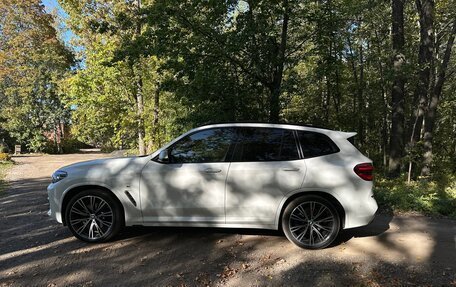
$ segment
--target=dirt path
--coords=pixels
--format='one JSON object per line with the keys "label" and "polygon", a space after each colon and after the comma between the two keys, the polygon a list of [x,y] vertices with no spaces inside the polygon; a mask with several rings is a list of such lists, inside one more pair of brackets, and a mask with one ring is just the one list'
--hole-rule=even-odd
{"label": "dirt path", "polygon": [[337,245],[324,250],[312,251],[302,250],[290,244],[282,234],[273,231],[182,228],[129,228],[113,242],[94,245],[81,242],[72,237],[68,230],[49,219],[46,213],[48,209],[46,189],[51,173],[60,166],[71,163],[106,156],[101,154],[66,155],[15,157],[17,163],[6,178],[10,184],[9,190],[0,197],[0,286],[221,286],[398,286],[411,285],[456,286],[456,221],[413,216],[392,217],[384,215],[380,216],[368,227],[343,232]]}

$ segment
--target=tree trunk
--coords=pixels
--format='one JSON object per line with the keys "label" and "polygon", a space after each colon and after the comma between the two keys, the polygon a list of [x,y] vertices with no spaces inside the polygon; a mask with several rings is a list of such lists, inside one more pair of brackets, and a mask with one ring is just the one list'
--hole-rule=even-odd
{"label": "tree trunk", "polygon": [[145,155],[146,153],[146,147],[144,138],[145,136],[145,131],[143,115],[144,113],[143,90],[143,84],[142,79],[140,75],[138,75],[139,78],[137,79],[136,84],[137,85],[136,90],[136,96],[137,112],[138,134],[138,149],[139,155]]}
{"label": "tree trunk", "polygon": [[[382,139],[382,147],[383,163],[383,167],[386,167],[388,163],[387,149],[388,143],[388,98],[385,86],[385,79],[384,75],[382,61],[380,57],[377,61],[378,63],[379,74],[381,82],[381,94],[383,102],[382,109],[382,127],[381,131]],[[378,56],[382,54],[379,44],[381,42],[379,38],[378,32],[375,28],[375,37],[378,43],[376,46]]]}
{"label": "tree trunk", "polygon": [[[359,78],[357,90],[357,95],[358,111],[357,115],[359,139],[359,143],[361,147],[364,146],[365,137],[364,130],[365,129],[364,124],[364,120],[363,116],[365,115],[364,105],[365,106],[364,98],[364,94],[363,93],[365,88],[364,79],[364,59],[362,42],[359,46]],[[359,27],[361,27],[361,23],[360,21]]]}
{"label": "tree trunk", "polygon": [[281,40],[278,52],[277,62],[275,66],[272,84],[270,88],[271,95],[270,96],[270,113],[269,118],[270,122],[279,122],[280,106],[280,97],[284,66],[285,58],[285,54],[287,43],[287,39],[289,16],[289,9],[288,0],[283,0],[283,6],[284,12],[282,26],[281,36]]}
{"label": "tree trunk", "polygon": [[432,149],[432,143],[437,109],[445,80],[447,67],[450,60],[452,49],[454,43],[456,32],[456,19],[453,23],[453,26],[449,36],[444,54],[440,68],[435,82],[435,86],[432,93],[426,115],[425,114],[424,137],[423,136],[424,143],[423,166],[421,172],[421,176],[429,176],[431,171],[431,167],[433,154]]}
{"label": "tree trunk", "polygon": [[419,69],[418,76],[418,80],[414,95],[415,103],[418,103],[418,107],[415,114],[415,122],[413,128],[411,140],[413,142],[419,141],[423,119],[428,100],[430,77],[431,63],[433,58],[434,46],[434,33],[433,29],[434,13],[434,0],[416,0],[416,4],[420,19],[420,44],[418,58]]}
{"label": "tree trunk", "polygon": [[[327,73],[325,76],[326,92],[324,95],[325,96],[324,101],[324,124],[327,125],[328,125],[330,116],[330,110],[332,94],[331,80],[330,73]],[[331,59],[330,56],[329,59]]]}
{"label": "tree trunk", "polygon": [[388,172],[390,177],[396,177],[400,174],[401,160],[404,149],[404,104],[405,92],[404,90],[406,81],[403,70],[405,62],[405,56],[403,52],[404,46],[404,0],[392,0],[392,38],[394,54],[393,61],[393,65],[394,79],[392,89],[392,122],[390,138],[389,163]]}
{"label": "tree trunk", "polygon": [[53,133],[53,137],[54,147],[57,148],[57,153],[59,153],[59,149],[57,141],[57,126],[55,122],[54,121]]}
{"label": "tree trunk", "polygon": [[[347,37],[348,49],[350,56],[349,63],[350,61],[351,65],[353,76],[356,87],[356,92],[353,97],[353,112],[356,118],[357,130],[358,134],[359,145],[363,147],[364,141],[364,124],[363,120],[364,110],[364,101],[363,97],[364,87],[364,60],[362,43],[359,47],[358,53],[359,59],[359,76],[355,61],[354,48],[351,41],[350,36]],[[358,23],[359,27],[361,27],[361,22]]]}
{"label": "tree trunk", "polygon": [[[139,155],[146,155],[145,135],[144,118],[143,119],[144,111],[143,86],[142,75],[138,70],[136,77],[137,77],[136,82],[136,94],[135,96],[137,108],[138,134],[138,149]],[[137,19],[136,29],[135,33],[137,37],[141,35],[142,26],[141,19]],[[137,0],[138,16],[141,8],[141,0]],[[134,72],[134,67],[133,70]]]}
{"label": "tree trunk", "polygon": [[153,119],[153,129],[154,145],[157,147],[161,146],[160,138],[159,133],[159,106],[160,92],[160,88],[158,84],[154,95],[154,100]]}
{"label": "tree trunk", "polygon": [[[419,15],[420,29],[420,44],[418,58],[419,71],[418,72],[418,80],[415,88],[414,97],[414,104],[418,106],[414,114],[415,119],[409,123],[413,122],[412,131],[410,138],[410,147],[413,153],[413,148],[420,139],[423,119],[428,101],[430,89],[430,80],[434,49],[434,33],[433,29],[434,15],[434,0],[416,0],[416,7]],[[413,161],[409,161],[408,182],[411,178],[413,169],[412,170]]]}

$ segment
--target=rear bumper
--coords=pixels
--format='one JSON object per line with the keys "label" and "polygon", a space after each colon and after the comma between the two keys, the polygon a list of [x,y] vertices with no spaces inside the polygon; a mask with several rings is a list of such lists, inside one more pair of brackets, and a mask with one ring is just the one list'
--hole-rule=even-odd
{"label": "rear bumper", "polygon": [[346,210],[346,219],[344,228],[353,228],[367,225],[372,222],[378,209],[377,203],[373,196],[369,196],[367,200],[363,200],[360,204],[353,206],[351,210]]}

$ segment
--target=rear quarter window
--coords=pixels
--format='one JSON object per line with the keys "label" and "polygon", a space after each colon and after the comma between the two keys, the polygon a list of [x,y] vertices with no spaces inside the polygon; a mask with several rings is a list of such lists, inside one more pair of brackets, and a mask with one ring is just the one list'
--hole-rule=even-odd
{"label": "rear quarter window", "polygon": [[361,145],[361,144],[358,139],[357,141],[356,135],[346,139],[348,140],[346,141],[350,142],[353,147],[358,151],[363,154],[369,154],[368,150],[365,149],[365,146]]}
{"label": "rear quarter window", "polygon": [[340,151],[336,144],[327,136],[323,134],[317,132],[303,131],[297,131],[299,140],[304,157],[305,158],[309,158],[321,156],[336,153]]}

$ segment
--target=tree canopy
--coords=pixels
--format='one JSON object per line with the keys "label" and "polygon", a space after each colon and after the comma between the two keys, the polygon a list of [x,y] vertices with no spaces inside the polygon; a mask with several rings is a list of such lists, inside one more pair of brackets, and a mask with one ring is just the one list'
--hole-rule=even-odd
{"label": "tree canopy", "polygon": [[454,173],[456,169],[456,94],[454,38],[456,33],[456,4],[454,0],[376,1],[329,0],[319,1],[276,0],[272,1],[250,0],[209,1],[143,0],[112,1],[102,0],[58,0],[68,17],[63,20],[75,35],[73,44],[79,47],[74,63],[71,52],[59,39],[53,24],[55,19],[44,12],[38,1],[24,2],[10,0],[2,2],[0,57],[1,129],[14,139],[34,147],[43,129],[50,129],[59,121],[71,121],[73,135],[83,142],[109,149],[137,148],[140,154],[152,151],[171,138],[188,129],[205,123],[231,121],[259,121],[305,123],[335,129],[358,132],[356,145],[373,160],[377,166],[394,177],[407,170],[414,177],[420,174],[426,176],[443,168]]}
{"label": "tree canopy", "polygon": [[74,61],[72,52],[59,40],[58,33],[53,25],[53,17],[45,12],[44,7],[39,1],[28,1],[6,0],[0,4],[0,132],[9,131],[9,137],[13,138],[19,143],[26,144],[31,151],[41,151],[46,144],[45,132],[53,132],[60,124],[69,122],[70,115],[69,110],[65,108],[62,99],[62,95],[59,89],[59,83],[66,75]]}

